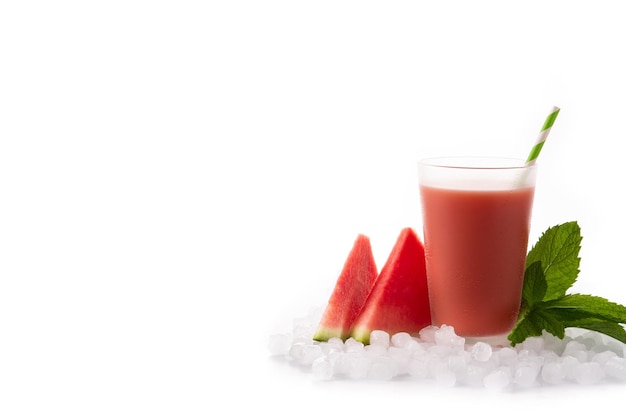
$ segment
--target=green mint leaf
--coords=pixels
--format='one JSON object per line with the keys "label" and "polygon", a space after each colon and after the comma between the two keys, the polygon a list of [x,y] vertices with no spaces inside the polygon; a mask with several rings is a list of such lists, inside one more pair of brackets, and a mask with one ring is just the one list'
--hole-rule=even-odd
{"label": "green mint leaf", "polygon": [[541,262],[537,261],[528,266],[525,271],[522,294],[522,298],[528,307],[531,308],[534,304],[543,300],[547,289],[547,284]]}
{"label": "green mint leaf", "polygon": [[586,318],[594,318],[617,323],[626,323],[626,307],[601,297],[581,294],[570,294],[562,297],[556,300],[549,301],[545,303],[545,307],[550,310],[551,314],[563,320]]}
{"label": "green mint leaf", "polygon": [[543,329],[557,337],[562,339],[565,335],[565,326],[563,322],[550,315],[549,312],[541,308],[538,308],[535,314],[537,322]]}
{"label": "green mint leaf", "polygon": [[602,333],[615,339],[623,343],[626,343],[626,331],[621,324],[594,318],[584,318],[586,319],[573,320],[564,322],[564,327],[571,327],[582,328]]}
{"label": "green mint leaf", "polygon": [[527,311],[525,315],[520,318],[511,332],[507,337],[513,346],[524,341],[526,338],[534,336],[541,336],[544,330],[560,338],[564,338],[565,328],[563,323],[551,315],[549,310],[545,310],[545,303],[541,302],[535,304]]}
{"label": "green mint leaf", "polygon": [[543,300],[553,300],[565,295],[566,291],[574,284],[578,276],[580,263],[579,252],[582,239],[577,221],[572,221],[549,228],[544,232],[535,245],[528,253],[526,263],[526,269],[536,262],[541,262],[547,286]]}
{"label": "green mint leaf", "polygon": [[525,315],[518,320],[515,326],[508,335],[508,339],[514,347],[517,343],[522,343],[526,338],[536,336],[542,336],[542,328],[533,319],[533,311],[528,311]]}

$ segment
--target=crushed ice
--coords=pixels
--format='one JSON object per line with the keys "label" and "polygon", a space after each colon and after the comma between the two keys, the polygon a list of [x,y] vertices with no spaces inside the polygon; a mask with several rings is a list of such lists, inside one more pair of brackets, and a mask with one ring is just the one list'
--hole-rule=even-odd
{"label": "crushed ice", "polygon": [[294,320],[292,332],[270,335],[268,347],[271,355],[284,358],[293,365],[309,370],[316,380],[349,379],[363,379],[380,380],[403,379],[429,381],[442,386],[473,386],[495,391],[522,389],[544,385],[569,384],[593,384],[605,381],[617,381],[626,382],[626,345],[600,333],[579,329],[567,329],[565,338],[559,339],[546,332],[540,337],[532,337],[513,347],[506,345],[493,346],[481,341],[471,342],[457,335],[451,326],[428,326],[414,336],[407,333],[389,334],[378,329],[370,334],[370,344],[366,345],[351,338],[344,341],[336,337],[326,342],[313,341],[312,337],[320,317],[314,312],[305,317]]}

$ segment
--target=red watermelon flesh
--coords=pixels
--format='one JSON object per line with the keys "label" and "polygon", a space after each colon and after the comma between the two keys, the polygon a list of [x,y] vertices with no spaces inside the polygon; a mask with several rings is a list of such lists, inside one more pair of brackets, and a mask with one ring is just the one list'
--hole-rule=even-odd
{"label": "red watermelon flesh", "polygon": [[424,246],[411,228],[404,228],[401,232],[367,300],[363,309],[354,323],[350,336],[368,345],[370,333],[374,330],[383,330],[392,335],[399,332],[417,333],[423,328],[431,324],[430,307],[427,288]]}
{"label": "red watermelon flesh", "polygon": [[317,329],[313,337],[314,340],[326,341],[333,337],[338,337],[344,340],[348,337],[352,325],[362,308],[367,297],[373,286],[378,274],[369,238],[365,235],[359,234],[356,239],[343,267]]}

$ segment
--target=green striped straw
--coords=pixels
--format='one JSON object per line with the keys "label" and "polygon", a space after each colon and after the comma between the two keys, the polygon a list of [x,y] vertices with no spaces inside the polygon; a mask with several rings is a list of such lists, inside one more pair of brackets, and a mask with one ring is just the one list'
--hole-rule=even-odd
{"label": "green striped straw", "polygon": [[558,115],[560,108],[553,106],[551,113],[547,117],[536,140],[535,144],[531,150],[525,163],[526,167],[527,166],[535,164],[537,157],[538,157],[547,137]]}

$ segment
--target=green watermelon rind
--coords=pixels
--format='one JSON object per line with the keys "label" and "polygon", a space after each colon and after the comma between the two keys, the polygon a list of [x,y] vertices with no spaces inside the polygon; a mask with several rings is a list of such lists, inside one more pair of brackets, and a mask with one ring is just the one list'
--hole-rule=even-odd
{"label": "green watermelon rind", "polygon": [[370,343],[370,335],[372,331],[372,330],[365,327],[357,327],[352,330],[350,334],[350,337],[357,341],[367,345]]}
{"label": "green watermelon rind", "polygon": [[320,326],[315,333],[313,337],[313,340],[321,342],[326,342],[333,338],[339,338],[345,340],[347,335],[343,332],[342,328],[335,328]]}

